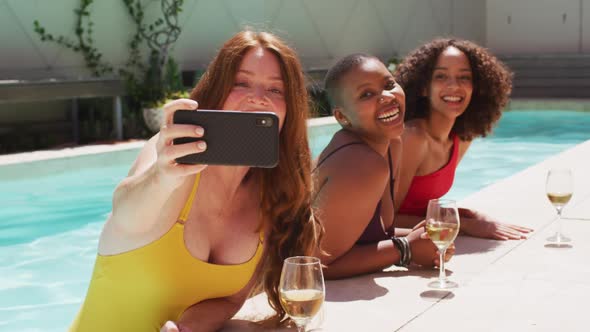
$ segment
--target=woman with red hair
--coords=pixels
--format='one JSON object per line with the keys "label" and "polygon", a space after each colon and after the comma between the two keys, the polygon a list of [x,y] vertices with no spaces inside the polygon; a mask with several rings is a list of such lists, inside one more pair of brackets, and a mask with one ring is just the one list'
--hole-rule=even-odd
{"label": "woman with red hair", "polygon": [[[145,144],[128,175],[115,189],[112,212],[101,233],[94,271],[85,301],[70,331],[194,331],[216,331],[237,312],[257,282],[261,282],[279,321],[286,317],[278,299],[278,286],[283,260],[290,256],[311,254],[316,250],[319,228],[311,213],[311,160],[306,131],[308,105],[301,65],[294,51],[273,34],[245,31],[237,34],[224,44],[191,94],[191,98],[173,101],[164,107],[165,123],[159,132]],[[280,160],[277,168],[267,169],[232,166],[181,165],[174,161],[181,156],[202,152],[207,148],[205,142],[172,145],[173,139],[181,137],[203,137],[204,129],[197,126],[171,123],[176,110],[196,108],[275,112],[280,121]]]}

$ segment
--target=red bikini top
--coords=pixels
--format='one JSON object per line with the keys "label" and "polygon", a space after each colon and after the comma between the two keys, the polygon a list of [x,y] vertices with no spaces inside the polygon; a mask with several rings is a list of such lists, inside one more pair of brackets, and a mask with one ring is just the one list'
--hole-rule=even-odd
{"label": "red bikini top", "polygon": [[430,174],[419,176],[414,176],[411,183],[406,196],[398,212],[402,214],[425,216],[427,207],[429,200],[442,197],[449,191],[453,183],[456,169],[458,164],[459,146],[459,139],[457,135],[453,134],[453,145],[450,159],[445,166]]}

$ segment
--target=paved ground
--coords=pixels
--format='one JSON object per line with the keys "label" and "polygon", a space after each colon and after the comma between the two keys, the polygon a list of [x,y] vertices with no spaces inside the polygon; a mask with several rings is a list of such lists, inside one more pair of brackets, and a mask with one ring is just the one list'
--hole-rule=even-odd
{"label": "paved ground", "polygon": [[[459,205],[478,209],[505,222],[533,227],[535,231],[527,240],[502,242],[461,236],[456,240],[457,254],[448,265],[449,278],[459,283],[460,287],[450,292],[442,292],[429,289],[426,284],[437,276],[437,271],[429,270],[407,271],[388,271],[356,278],[327,282],[325,308],[314,324],[321,326],[321,331],[555,331],[589,331],[585,318],[590,295],[590,193],[590,140],[573,148],[468,197]],[[563,231],[573,239],[572,247],[552,248],[545,240],[556,228],[556,212],[546,199],[544,186],[547,170],[554,166],[571,167],[575,177],[575,192],[569,204],[564,210]],[[250,299],[237,316],[241,318],[254,318],[269,310],[264,297],[258,296]],[[248,324],[236,322],[226,330],[243,330]]]}

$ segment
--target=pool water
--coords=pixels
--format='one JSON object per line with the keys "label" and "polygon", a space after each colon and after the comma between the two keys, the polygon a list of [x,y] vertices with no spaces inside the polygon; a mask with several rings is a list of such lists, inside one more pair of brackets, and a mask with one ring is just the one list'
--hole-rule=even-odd
{"label": "pool water", "polygon": [[[117,183],[125,176],[138,150],[132,150],[110,163],[109,155],[105,153],[103,165],[109,166],[96,167],[97,163],[93,162],[81,167],[72,167],[66,172],[41,175],[36,172],[12,178],[2,177],[2,167],[0,172],[0,331],[65,331],[74,317],[85,295],[94,262],[99,233],[111,207],[112,193]],[[460,199],[498,180],[522,170],[583,141],[590,139],[590,113],[559,111],[519,111],[506,113],[492,136],[475,141],[457,170],[455,185],[447,197]],[[332,125],[312,128],[310,132],[313,155],[317,156],[338,126]]]}
{"label": "pool water", "polygon": [[507,177],[525,169],[580,143],[590,139],[590,113],[559,111],[516,111],[505,113],[494,132],[492,136],[474,141],[459,165],[456,173],[454,185],[446,197],[459,200],[499,180]]}
{"label": "pool water", "polygon": [[[445,197],[459,200],[495,182],[518,172],[566,149],[582,142],[590,139],[590,113],[567,111],[514,111],[505,113],[491,136],[474,141],[458,167],[453,187]],[[318,129],[321,134],[318,139],[311,141],[312,151],[316,157],[328,142],[333,132],[338,129],[338,125],[333,125]]]}

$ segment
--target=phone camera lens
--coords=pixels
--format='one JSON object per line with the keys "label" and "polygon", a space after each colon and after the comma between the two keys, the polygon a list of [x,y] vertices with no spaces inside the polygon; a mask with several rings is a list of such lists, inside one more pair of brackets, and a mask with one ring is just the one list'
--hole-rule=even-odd
{"label": "phone camera lens", "polygon": [[265,117],[263,118],[257,118],[256,120],[256,124],[257,126],[266,127],[271,127],[272,125],[272,119]]}

